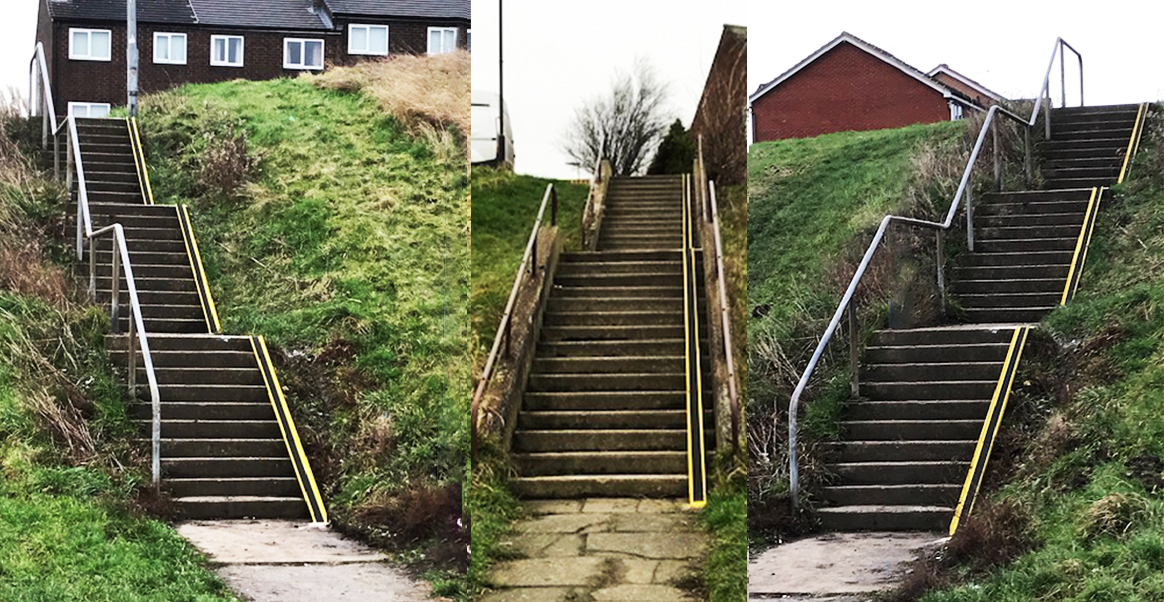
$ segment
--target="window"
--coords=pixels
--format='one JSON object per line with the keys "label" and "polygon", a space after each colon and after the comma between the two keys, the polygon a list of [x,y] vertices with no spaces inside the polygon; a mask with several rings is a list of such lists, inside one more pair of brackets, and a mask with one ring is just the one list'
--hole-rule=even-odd
{"label": "window", "polygon": [[286,38],[284,50],[284,69],[324,69],[324,60],[323,56],[324,44],[322,40],[315,40]]}
{"label": "window", "polygon": [[99,30],[70,28],[70,37],[69,58],[73,60],[111,61],[111,30]]}
{"label": "window", "polygon": [[388,52],[388,26],[358,25],[349,25],[349,54],[387,56]]}
{"label": "window", "polygon": [[211,57],[210,62],[212,66],[242,67],[244,63],[244,38],[241,36],[216,36],[211,36]]}
{"label": "window", "polygon": [[107,117],[111,109],[111,105],[107,103],[70,102],[68,105],[68,111],[70,115],[79,118],[102,118]]}
{"label": "window", "polygon": [[456,50],[456,38],[457,32],[456,28],[446,28],[430,27],[428,30],[428,54],[432,55],[452,52]]}
{"label": "window", "polygon": [[186,34],[168,33],[154,33],[154,62],[158,64],[173,64],[182,65],[186,64],[186,53],[187,43]]}

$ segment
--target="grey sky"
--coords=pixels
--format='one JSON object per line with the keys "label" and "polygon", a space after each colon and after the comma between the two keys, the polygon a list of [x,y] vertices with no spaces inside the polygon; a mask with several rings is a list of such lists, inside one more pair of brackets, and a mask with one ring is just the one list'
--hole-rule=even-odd
{"label": "grey sky", "polygon": [[[670,83],[672,115],[690,126],[724,24],[747,25],[750,0],[717,0],[710,2],[651,0],[594,0],[590,2],[550,2],[530,0],[506,0],[504,4],[506,26],[504,30],[506,102],[511,120],[516,153],[516,172],[549,177],[575,178],[587,175],[567,165],[568,159],[560,147],[563,134],[578,105],[586,99],[608,91],[615,72],[631,70],[636,57],[646,58],[656,68],[661,79]],[[473,90],[498,91],[497,46],[498,0],[473,0]]]}
{"label": "grey sky", "polygon": [[[943,63],[1008,98],[1031,98],[1038,93],[1056,37],[1061,37],[1081,52],[1084,59],[1085,99],[1088,105],[1143,102],[1164,99],[1164,72],[1154,64],[1163,53],[1159,34],[1164,3],[1153,1],[1107,0],[1098,5],[1079,2],[1004,2],[960,3],[924,1],[871,2],[867,0],[831,0],[814,2],[750,1],[749,95],[846,30],[925,72]],[[1068,102],[1078,104],[1077,68],[1073,59],[1067,62]],[[1058,65],[1052,75],[1058,87]]]}
{"label": "grey sky", "polygon": [[11,86],[19,87],[23,95],[27,96],[29,60],[34,50],[37,13],[39,0],[5,0],[5,15],[0,21],[0,56],[6,57],[0,63],[0,88],[6,91]]}

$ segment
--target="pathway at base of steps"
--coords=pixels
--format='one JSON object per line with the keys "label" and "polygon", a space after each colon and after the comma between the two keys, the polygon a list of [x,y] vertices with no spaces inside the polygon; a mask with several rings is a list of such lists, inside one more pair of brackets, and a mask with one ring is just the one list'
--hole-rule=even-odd
{"label": "pathway at base of steps", "polygon": [[206,554],[215,571],[237,595],[252,602],[318,602],[324,600],[341,600],[345,602],[431,602],[430,587],[409,577],[405,572],[386,564],[388,557],[381,553],[326,529],[295,521],[257,520],[191,521],[178,525],[177,532]]}
{"label": "pathway at base of steps", "polygon": [[892,588],[902,579],[908,569],[907,564],[946,541],[940,533],[868,532],[864,533],[831,533],[790,542],[771,548],[748,561],[749,602],[768,600],[828,602],[866,602],[871,596],[864,595]]}
{"label": "pathway at base of steps", "polygon": [[588,499],[555,501],[530,501],[523,504],[528,518],[518,522],[510,535],[501,542],[503,560],[494,565],[490,578],[496,589],[479,599],[483,602],[693,602],[697,599],[681,586],[698,580],[706,547],[706,536],[684,505],[675,501],[646,499]]}

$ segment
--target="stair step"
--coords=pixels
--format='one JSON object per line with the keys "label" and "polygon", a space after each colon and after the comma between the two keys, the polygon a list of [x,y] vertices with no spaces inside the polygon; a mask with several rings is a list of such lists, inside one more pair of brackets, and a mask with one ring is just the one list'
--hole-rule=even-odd
{"label": "stair step", "polygon": [[560,283],[555,283],[552,299],[562,299],[604,298],[621,297],[671,299],[683,299],[682,279],[676,279],[676,281],[660,286],[564,286]]}
{"label": "stair step", "polygon": [[683,273],[683,263],[679,261],[631,261],[595,262],[573,262],[560,264],[556,279],[561,276],[594,276],[624,274],[668,274],[681,278]]}
{"label": "stair step", "polygon": [[[879,485],[829,486],[822,488],[822,498],[838,506],[909,506],[915,504],[927,506],[952,507],[956,505],[962,488],[960,484],[908,484],[904,485]],[[949,518],[953,519],[951,510]]]}
{"label": "stair step", "polygon": [[929,360],[942,360],[941,362],[931,361],[927,362],[879,364],[866,362],[861,369],[861,382],[889,381],[894,382],[940,380],[982,380],[998,377],[1001,369],[1001,361],[983,361],[979,362],[963,361],[954,361],[953,358],[934,356]]}
{"label": "stair step", "polygon": [[956,280],[951,287],[959,294],[973,293],[982,294],[1014,293],[1025,292],[1041,292],[1045,293],[1057,291],[1061,293],[1065,284],[1065,278],[1044,278],[980,280]]}
{"label": "stair step", "polygon": [[1056,238],[1001,239],[987,240],[977,240],[975,244],[975,251],[982,253],[1009,252],[1024,252],[1028,251],[1039,252],[1062,251],[1074,251],[1078,238],[1078,230],[1075,236]]}
{"label": "stair step", "polygon": [[603,274],[591,274],[573,275],[568,273],[555,275],[555,285],[571,287],[610,287],[625,286],[629,287],[652,286],[665,286],[678,284],[681,288],[683,279],[681,274],[637,272],[635,273]]}
{"label": "stair step", "polygon": [[225,478],[294,477],[293,466],[284,449],[283,457],[185,457],[181,458],[162,456],[163,471],[168,478],[206,478],[221,479]]}
{"label": "stair step", "polygon": [[595,297],[573,298],[564,298],[551,296],[548,307],[549,312],[609,312],[622,310],[639,312],[653,310],[682,311],[683,301],[682,297],[676,297],[663,299],[648,297],[619,297],[603,298]]}
{"label": "stair step", "polygon": [[1069,188],[1075,188],[1081,186],[1089,186],[1102,187],[1114,185],[1118,178],[1118,174],[1115,176],[1093,177],[1080,176],[1082,177],[1072,177],[1050,178],[1044,180],[1044,187],[1048,189]]}
{"label": "stair step", "polygon": [[533,411],[599,411],[684,409],[686,402],[686,395],[684,391],[607,391],[603,392],[526,392],[523,397],[522,409]]}
{"label": "stair step", "polygon": [[976,234],[981,228],[1014,227],[1072,226],[1077,229],[1082,226],[1085,216],[1085,211],[1065,213],[1036,213],[980,215],[975,216],[975,226]]}
{"label": "stair step", "polygon": [[1073,250],[1054,251],[1002,252],[988,253],[975,252],[965,254],[959,258],[963,265],[967,267],[1012,266],[1043,265],[1065,264],[1069,265],[1073,257]]}
{"label": "stair step", "polygon": [[553,391],[633,391],[684,390],[686,383],[686,372],[663,372],[652,373],[600,374],[546,374],[534,373],[530,375],[527,390],[532,392]]}
{"label": "stair step", "polygon": [[[257,359],[251,351],[170,351],[155,349],[151,346],[151,356],[155,368],[199,368],[206,369],[229,368],[248,368],[257,372]],[[122,350],[109,351],[109,358],[114,365],[125,365],[128,360],[126,351]],[[143,365],[140,352],[135,354],[138,366]]]}
{"label": "stair step", "polygon": [[[620,357],[596,357],[592,356],[564,357],[548,357],[539,355],[534,361],[533,372],[541,374],[559,373],[564,374],[598,374],[676,372],[686,371],[686,359],[680,350],[680,355],[641,357],[626,356]],[[708,366],[705,357],[704,368]]]}
{"label": "stair step", "polygon": [[972,362],[1002,362],[1009,344],[1002,342],[996,343],[973,343],[957,345],[928,345],[870,346],[865,348],[864,361],[870,364],[879,364],[918,363],[937,358],[951,361]]}
{"label": "stair step", "polygon": [[[543,324],[548,327],[571,326],[662,326],[677,325],[682,326],[684,322],[684,312],[680,310],[665,310],[658,309],[642,311],[568,311],[546,312],[543,319]],[[701,320],[705,319],[705,308],[701,308],[700,315]]]}
{"label": "stair step", "polygon": [[[885,462],[963,460],[971,458],[976,446],[976,441],[971,439],[931,439],[927,440],[898,440],[894,441],[876,440],[864,440],[830,444],[826,451],[832,461],[845,463],[862,462]],[[984,408],[982,417],[979,421],[979,426],[986,415]]]}
{"label": "stair step", "polygon": [[980,434],[984,417],[973,419],[900,420],[843,421],[839,423],[847,438],[862,441],[921,441],[944,440],[975,440]]}
{"label": "stair step", "polygon": [[163,437],[161,444],[163,457],[180,458],[200,458],[211,457],[234,458],[252,457],[281,458],[285,460],[288,456],[286,445],[282,439],[266,438],[249,439],[233,438],[202,438],[176,439],[168,438],[166,423],[162,424]]}
{"label": "stair step", "polygon": [[896,329],[879,330],[874,333],[873,340],[875,346],[930,345],[958,345],[981,344],[1008,344],[1013,333],[1011,329],[965,328],[940,328]]}
{"label": "stair step", "polygon": [[1005,307],[975,308],[971,307],[963,308],[967,321],[975,323],[1035,323],[1040,321],[1057,306],[1030,306],[1028,307]]}
{"label": "stair step", "polygon": [[174,498],[173,501],[183,518],[189,520],[258,518],[267,519],[300,519],[308,516],[308,509],[302,497],[265,497],[243,496],[230,497],[220,496]]}
{"label": "stair step", "polygon": [[976,226],[975,231],[976,237],[984,241],[990,239],[1015,240],[1067,238],[1073,236],[1078,236],[1082,222],[1074,224],[1058,225],[988,227]]}
{"label": "stair step", "polygon": [[241,478],[225,479],[201,478],[167,479],[164,484],[174,497],[236,497],[240,496],[259,497],[278,497],[299,499],[302,504],[302,490],[297,480],[291,477],[261,477]]}
{"label": "stair step", "polygon": [[673,250],[656,250],[654,251],[622,251],[562,253],[560,260],[561,264],[596,263],[610,263],[623,262],[627,263],[665,261],[682,261],[682,252]]}
{"label": "stair step", "polygon": [[555,429],[576,430],[593,429],[636,430],[659,429],[686,429],[686,412],[680,408],[675,410],[619,411],[522,411],[519,417],[518,428],[528,430],[546,430]]}
{"label": "stair step", "polygon": [[966,461],[856,462],[848,463],[838,463],[830,465],[831,470],[840,478],[839,484],[848,485],[936,484],[961,484],[965,479],[970,463],[968,457]]}
{"label": "stair step", "polygon": [[[274,420],[274,412],[270,403],[242,403],[220,402],[188,403],[176,402],[162,402],[161,415],[165,421],[196,420],[226,420],[233,421]],[[130,406],[130,412],[134,417],[145,420],[152,419],[152,406],[148,403],[135,403]],[[145,432],[149,432],[149,425]]]}
{"label": "stair step", "polygon": [[[196,293],[196,284],[191,272],[185,277],[158,278],[138,275],[136,271],[136,266],[134,266],[134,280],[139,294],[145,291],[151,292]],[[99,274],[97,279],[97,293],[107,299],[111,297],[110,278]],[[122,275],[119,279],[121,290],[128,291],[126,278]]]}
{"label": "stair step", "polygon": [[683,451],[635,451],[609,452],[579,452],[519,454],[514,455],[514,461],[520,473],[527,477],[551,475],[640,474],[669,474],[684,475],[687,470],[687,454]]}
{"label": "stair step", "polygon": [[1090,188],[1080,189],[1016,191],[985,194],[975,201],[975,207],[980,210],[984,207],[998,204],[1007,205],[1020,205],[1037,203],[1088,200],[1091,193]]}
{"label": "stair step", "polygon": [[[208,368],[200,367],[192,367],[154,366],[160,384],[169,385],[264,385],[264,380],[252,355],[251,366],[243,368],[213,367]],[[139,368],[138,372],[139,382],[144,378],[144,369]]]}
{"label": "stair step", "polygon": [[[163,403],[162,414],[163,418],[162,433],[165,438],[186,440],[201,439],[242,439],[251,440],[282,439],[282,434],[279,426],[275,419],[272,411],[268,405],[266,418],[261,420],[217,420],[201,417],[194,419],[178,419],[167,414],[168,407]],[[143,432],[149,432],[153,423],[149,420],[142,420],[137,422]]]}
{"label": "stair step", "polygon": [[1115,122],[1105,123],[1101,126],[1097,124],[1081,127],[1075,124],[1067,124],[1057,129],[1052,118],[1052,141],[1065,141],[1107,139],[1118,139],[1129,140],[1132,134],[1133,126],[1131,122]]}
{"label": "stair step", "polygon": [[268,393],[265,387],[261,386],[229,385],[159,385],[161,398],[167,401],[182,402],[200,402],[215,401],[238,402],[251,402],[256,403],[269,401]]}
{"label": "stair step", "polygon": [[861,395],[874,400],[927,400],[950,399],[990,399],[996,384],[996,380],[961,380],[956,381],[894,382],[876,382],[860,383]]}
{"label": "stair step", "polygon": [[941,506],[888,506],[844,506],[833,508],[821,508],[817,510],[816,516],[825,530],[832,531],[946,531],[953,516],[953,508]]}
{"label": "stair step", "polygon": [[640,326],[613,326],[597,325],[575,326],[558,326],[548,325],[543,327],[541,333],[544,341],[581,341],[604,340],[610,341],[621,340],[656,340],[662,338],[674,338],[684,336],[684,329],[681,322],[677,324]]}
{"label": "stair step", "polygon": [[[598,357],[613,361],[623,358],[634,358],[664,356],[683,356],[686,347],[683,338],[635,341],[597,341],[575,342],[540,342],[535,358],[549,360],[556,358],[589,358]],[[700,352],[707,352],[706,340],[704,340],[705,347]]]}
{"label": "stair step", "polygon": [[1053,139],[1039,143],[1040,150],[1051,153],[1056,151],[1069,150],[1073,151],[1088,150],[1126,150],[1129,141],[1127,137],[1107,137],[1105,138],[1095,138],[1064,140]]}
{"label": "stair step", "polygon": [[1037,279],[1065,279],[1070,269],[1070,263],[1060,264],[1003,266],[958,266],[953,269],[954,280],[1008,280],[1028,278]]}
{"label": "stair step", "polygon": [[516,494],[526,499],[565,499],[599,497],[625,497],[678,498],[688,495],[688,484],[686,475],[571,475],[567,476],[553,476],[523,477],[510,480],[510,484]]}
{"label": "stair step", "polygon": [[686,450],[687,433],[685,429],[637,429],[609,430],[588,429],[584,430],[518,430],[514,436],[514,449],[523,452],[609,451],[665,451]]}
{"label": "stair step", "polygon": [[1043,162],[1043,169],[1048,170],[1068,169],[1077,168],[1105,168],[1117,170],[1121,167],[1121,163],[1113,157],[1085,157],[1081,158],[1048,160]]}
{"label": "stair step", "polygon": [[[153,351],[187,351],[198,352],[215,351],[254,352],[249,337],[203,334],[198,336],[176,336],[154,335],[149,336],[150,346]],[[126,337],[115,337],[109,336],[105,342],[108,349],[125,350]]]}
{"label": "stair step", "polygon": [[994,293],[986,294],[958,294],[958,299],[964,309],[971,308],[984,309],[988,308],[1043,307],[1052,307],[1059,304],[1062,298],[1062,290],[1046,292],[1007,293],[1003,294]]}

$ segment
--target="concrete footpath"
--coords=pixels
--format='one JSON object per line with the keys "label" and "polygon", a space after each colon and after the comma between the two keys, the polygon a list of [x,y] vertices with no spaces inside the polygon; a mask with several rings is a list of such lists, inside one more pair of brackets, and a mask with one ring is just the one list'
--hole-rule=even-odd
{"label": "concrete footpath", "polygon": [[748,561],[749,601],[768,600],[830,602],[866,602],[872,594],[893,587],[904,576],[908,563],[920,557],[923,552],[944,542],[940,533],[871,533],[831,533],[786,543],[771,549]]}
{"label": "concrete footpath", "polygon": [[252,602],[318,602],[324,600],[350,602],[422,602],[431,600],[429,585],[414,580],[402,571],[386,564],[388,558],[381,553],[323,528],[317,528],[303,522],[259,520],[230,520],[226,521],[194,521],[178,525],[177,532],[207,555],[214,569],[237,595]]}
{"label": "concrete footpath", "polygon": [[706,549],[705,535],[682,504],[674,501],[637,499],[587,499],[579,500],[525,502],[525,508],[530,518],[519,522],[509,537],[502,541],[510,560],[499,562],[493,568],[491,579],[497,589],[481,598],[481,602],[696,602],[681,586],[701,569],[700,564]]}

